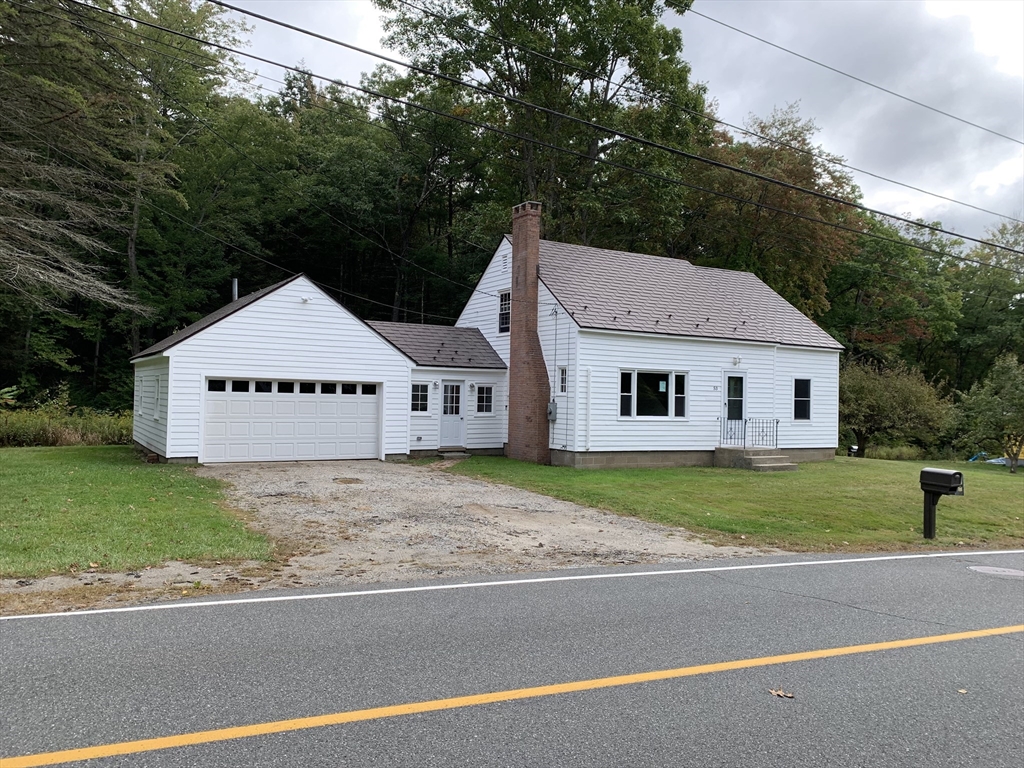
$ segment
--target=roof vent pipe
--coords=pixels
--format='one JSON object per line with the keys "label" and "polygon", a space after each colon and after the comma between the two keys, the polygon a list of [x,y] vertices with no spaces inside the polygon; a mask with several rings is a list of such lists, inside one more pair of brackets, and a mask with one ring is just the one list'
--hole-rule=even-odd
{"label": "roof vent pipe", "polygon": [[238,278],[232,278],[232,301],[238,301]]}

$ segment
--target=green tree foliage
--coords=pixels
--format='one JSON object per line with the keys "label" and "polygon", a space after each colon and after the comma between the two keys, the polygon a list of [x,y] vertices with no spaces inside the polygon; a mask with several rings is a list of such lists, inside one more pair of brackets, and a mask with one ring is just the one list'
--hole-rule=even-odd
{"label": "green tree foliage", "polygon": [[[868,231],[900,242],[862,236],[857,239],[857,251],[851,260],[833,267],[827,279],[829,310],[820,320],[823,327],[847,347],[847,358],[881,363],[906,355],[910,362],[920,364],[931,350],[946,344],[955,337],[960,313],[961,297],[948,264],[922,251],[907,234],[873,217],[865,219]],[[942,243],[928,243],[935,246],[944,247]]]}
{"label": "green tree foliage", "polygon": [[1001,452],[1007,459],[1011,472],[1015,474],[1024,446],[1024,366],[1013,353],[999,357],[982,383],[976,383],[956,407],[956,421],[959,433],[958,444],[971,450],[982,449]]}
{"label": "green tree foliage", "polygon": [[[636,146],[598,129],[543,111],[549,110],[629,132],[641,132],[646,138],[683,148],[702,141],[705,131],[703,87],[691,84],[689,67],[682,58],[682,35],[660,22],[665,6],[653,0],[544,0],[526,3],[496,3],[489,0],[422,0],[425,13],[393,0],[378,0],[377,5],[388,11],[389,43],[423,66],[466,80],[476,80],[499,96],[473,94],[473,117],[522,138],[484,135],[493,159],[492,180],[508,179],[498,184],[491,202],[506,220],[509,207],[528,198],[544,203],[549,237],[599,245],[619,245],[618,224],[641,219],[640,204],[656,198],[650,193],[642,197],[621,195],[621,175],[598,160],[658,167],[677,162],[653,149],[638,152]],[[647,183],[631,177],[633,191]],[[500,97],[510,97],[526,103],[512,103]],[[560,152],[544,143],[575,153]]]}
{"label": "green tree foliage", "polygon": [[926,381],[921,373],[900,363],[884,368],[858,362],[849,362],[840,369],[839,401],[840,429],[852,431],[857,441],[857,455],[863,457],[870,441],[882,438],[900,441],[912,441],[922,445],[929,445],[945,424],[948,413],[948,402],[940,398],[933,387]]}
{"label": "green tree foliage", "polygon": [[[829,309],[828,280],[833,269],[853,259],[857,251],[858,235],[829,225],[836,224],[858,230],[865,226],[861,214],[850,207],[725,169],[694,164],[688,178],[710,192],[694,192],[688,199],[689,212],[682,222],[676,253],[699,264],[753,272],[784,297],[814,319]],[[703,154],[720,162],[836,198],[857,201],[860,195],[848,173],[833,162],[841,159],[812,144],[816,128],[813,121],[800,118],[795,104],[762,119],[751,119],[746,128],[764,138],[741,142],[724,133],[717,133],[715,144]]]}

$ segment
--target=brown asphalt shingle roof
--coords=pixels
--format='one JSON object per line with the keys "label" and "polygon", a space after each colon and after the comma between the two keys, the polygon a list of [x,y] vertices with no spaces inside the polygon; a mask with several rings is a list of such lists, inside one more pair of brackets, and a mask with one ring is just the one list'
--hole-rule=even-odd
{"label": "brown asphalt shingle roof", "polygon": [[841,350],[843,346],[751,273],[695,266],[684,260],[567,244],[543,240],[540,244],[540,279],[580,327],[695,337],[719,338]]}
{"label": "brown asphalt shingle roof", "polygon": [[206,328],[251,304],[266,295],[302,276],[297,274],[282,281],[240,298],[223,306],[206,316],[149,347],[132,357],[132,361],[162,352],[195,335]]}
{"label": "brown asphalt shingle roof", "polygon": [[418,365],[427,366],[496,369],[505,369],[506,365],[477,328],[470,328],[423,324],[370,321],[366,323],[409,357]]}

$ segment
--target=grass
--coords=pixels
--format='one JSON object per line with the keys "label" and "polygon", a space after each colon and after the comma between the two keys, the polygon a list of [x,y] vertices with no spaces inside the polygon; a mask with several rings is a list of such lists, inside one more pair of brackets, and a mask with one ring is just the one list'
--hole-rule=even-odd
{"label": "grass", "polygon": [[584,470],[533,465],[501,458],[475,457],[454,466],[448,471],[540,492],[564,500],[679,527],[705,535],[715,543],[776,547],[797,551],[875,551],[932,549],[956,547],[1015,548],[1024,546],[1024,474],[1011,475],[1005,467],[937,462],[933,465],[956,469],[964,473],[965,497],[943,497],[937,508],[937,538],[928,542],[922,538],[923,496],[917,479],[924,462],[900,462],[840,457],[834,461],[801,465],[797,472],[768,473],[708,468]]}
{"label": "grass", "polygon": [[271,544],[246,528],[245,523],[226,510],[218,481],[198,478],[183,466],[143,464],[131,448],[119,446],[98,447],[12,448],[0,450],[0,577],[31,577],[96,569],[102,571],[130,571],[171,560],[197,562],[266,559],[271,556]]}

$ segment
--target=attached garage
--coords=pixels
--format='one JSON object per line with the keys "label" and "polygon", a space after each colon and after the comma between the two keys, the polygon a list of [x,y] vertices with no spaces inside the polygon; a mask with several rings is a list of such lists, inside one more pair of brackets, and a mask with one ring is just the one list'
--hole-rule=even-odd
{"label": "attached garage", "polygon": [[[168,461],[205,462],[287,461],[337,459],[381,459],[408,454],[410,380],[413,363],[409,357],[304,276],[299,275],[235,301],[147,349],[134,358],[136,384],[135,443]],[[159,391],[160,397],[145,395]]]}
{"label": "attached garage", "polygon": [[202,459],[207,463],[288,460],[377,459],[380,453],[381,415],[379,384],[375,382],[279,381],[245,378],[228,379],[206,378]]}

